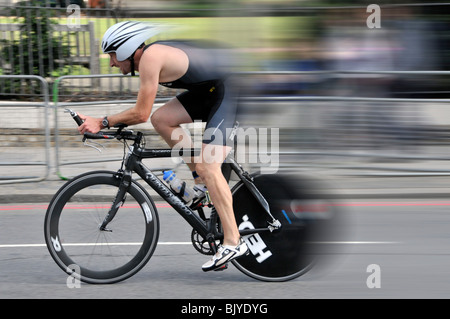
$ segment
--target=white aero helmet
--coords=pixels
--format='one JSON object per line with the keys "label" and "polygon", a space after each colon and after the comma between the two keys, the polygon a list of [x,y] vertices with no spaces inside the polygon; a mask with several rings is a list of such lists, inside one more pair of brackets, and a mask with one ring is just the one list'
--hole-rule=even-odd
{"label": "white aero helmet", "polygon": [[108,53],[115,52],[118,61],[123,61],[133,56],[134,53],[146,40],[162,31],[161,26],[135,21],[124,21],[111,26],[104,34],[102,42],[102,49],[104,53]]}

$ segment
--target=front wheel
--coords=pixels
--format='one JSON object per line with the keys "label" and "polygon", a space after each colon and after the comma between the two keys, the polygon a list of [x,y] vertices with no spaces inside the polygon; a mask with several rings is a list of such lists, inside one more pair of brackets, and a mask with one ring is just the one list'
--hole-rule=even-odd
{"label": "front wheel", "polygon": [[[304,179],[288,177],[281,175],[256,175],[253,182],[269,203],[271,214],[282,223],[281,230],[265,231],[243,237],[249,248],[251,254],[237,259],[232,262],[239,270],[251,277],[264,281],[287,281],[298,277],[310,270],[318,254],[331,226],[336,219],[336,208],[327,200],[313,191],[316,187]],[[239,181],[232,190],[234,211],[239,230],[262,228],[266,228],[271,220],[269,216],[243,183]]]}
{"label": "front wheel", "polygon": [[117,193],[121,179],[114,172],[106,171],[97,171],[78,176],[66,183],[55,195],[49,205],[46,215],[44,225],[45,240],[50,254],[60,268],[72,276],[88,283],[97,284],[114,283],[128,278],[138,272],[150,259],[156,247],[159,234],[159,219],[154,203],[144,188],[134,181],[130,184],[125,200],[106,230],[100,230],[100,226],[108,212]]}

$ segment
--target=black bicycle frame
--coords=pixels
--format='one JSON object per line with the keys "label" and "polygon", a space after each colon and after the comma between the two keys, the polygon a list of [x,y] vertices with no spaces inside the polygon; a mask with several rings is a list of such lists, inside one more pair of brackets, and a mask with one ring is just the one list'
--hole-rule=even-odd
{"label": "black bicycle frame", "polygon": [[132,154],[128,160],[131,164],[135,172],[144,180],[168,203],[203,237],[206,238],[208,231],[204,221],[198,216],[178,197],[149,169],[143,164],[141,160],[147,158],[156,158],[171,157],[172,153],[171,149],[163,150],[159,150],[143,149],[138,158],[134,153]]}
{"label": "black bicycle frame", "polygon": [[[185,219],[203,238],[208,239],[208,235],[211,235],[211,231],[206,223],[187,205],[177,196],[148,168],[142,162],[143,159],[156,158],[168,158],[174,156],[195,156],[199,151],[195,149],[190,149],[182,150],[177,154],[173,149],[147,149],[139,147],[139,141],[132,145],[127,157],[124,162],[124,169],[120,175],[121,181],[119,185],[119,190],[109,212],[100,227],[101,230],[108,231],[106,227],[109,222],[113,219],[118,209],[125,200],[125,196],[129,186],[131,185],[131,172],[135,172]],[[242,168],[230,155],[226,160],[226,164],[229,168],[236,173],[253,195],[259,201],[266,212],[272,219],[273,223],[275,220],[270,212],[268,203],[252,182],[252,177],[246,172]],[[241,235],[247,235],[263,231],[271,230],[269,225],[269,228],[246,229],[240,231]]]}

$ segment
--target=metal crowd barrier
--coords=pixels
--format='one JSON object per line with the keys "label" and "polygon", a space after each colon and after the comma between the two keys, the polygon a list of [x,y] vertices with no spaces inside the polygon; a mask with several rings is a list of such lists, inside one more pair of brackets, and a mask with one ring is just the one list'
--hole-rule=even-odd
{"label": "metal crowd barrier", "polygon": [[[6,161],[0,162],[0,166],[7,166],[14,165],[19,167],[36,165],[45,167],[45,172],[39,176],[13,176],[14,178],[2,177],[0,184],[9,183],[39,181],[47,179],[51,166],[50,157],[50,117],[49,110],[53,107],[54,129],[54,167],[58,176],[64,180],[67,176],[73,175],[71,167],[77,165],[106,163],[120,161],[122,157],[123,149],[118,149],[114,146],[99,155],[95,149],[78,148],[67,154],[66,143],[71,144],[76,143],[82,147],[81,137],[76,130],[76,125],[69,115],[64,113],[65,108],[72,108],[82,113],[100,117],[117,111],[116,108],[131,107],[137,99],[115,99],[100,101],[60,101],[62,82],[68,80],[85,80],[90,83],[103,78],[131,78],[117,74],[103,75],[64,76],[55,80],[53,86],[53,106],[50,101],[48,84],[46,80],[38,76],[0,76],[0,79],[19,79],[40,81],[41,85],[43,102],[34,103],[1,101],[0,106],[16,106],[22,108],[33,107],[42,109],[43,113],[42,120],[44,124],[43,128],[45,141],[44,160],[36,160]],[[311,142],[312,146],[289,149],[279,149],[279,155],[295,159],[281,164],[289,167],[293,166],[310,168],[314,167],[348,169],[373,169],[373,165],[367,166],[344,162],[332,164],[328,161],[317,161],[310,163],[311,158],[323,157],[334,158],[347,158],[351,157],[363,161],[367,158],[389,159],[427,161],[446,161],[450,163],[448,154],[435,154],[431,153],[415,154],[398,153],[394,155],[376,150],[367,150],[363,152],[356,152],[352,150],[327,148]],[[302,116],[309,112],[308,103],[322,103],[333,109],[338,102],[344,107],[351,103],[408,103],[401,107],[423,103],[439,103],[446,108],[450,103],[450,99],[398,98],[373,98],[354,96],[314,96],[289,95],[285,96],[247,96],[243,98],[244,103],[252,103],[263,106],[278,103],[292,107],[302,108]],[[280,72],[243,72],[242,75],[262,75],[273,74],[284,75],[307,74],[327,75],[368,74],[427,75],[450,75],[448,71],[422,72],[397,72],[393,71],[377,72],[340,72],[320,71],[298,72],[282,71]],[[386,166],[374,168],[387,174],[417,174],[446,175],[450,173],[450,169],[430,167],[397,167],[391,168]],[[61,129],[66,129],[73,141],[62,140]],[[164,102],[168,98],[159,98],[156,102]],[[91,157],[88,152],[96,152]],[[296,129],[302,129],[300,123]],[[143,129],[152,129],[149,125]],[[68,170],[62,173],[62,167]],[[117,154],[112,150],[118,150]],[[278,111],[278,115],[283,112]]]}
{"label": "metal crowd barrier", "polygon": [[[294,143],[287,137],[287,141],[296,146],[292,148],[280,147],[280,170],[305,169],[306,171],[319,170],[352,176],[450,176],[450,145],[447,141],[450,137],[446,131],[450,126],[450,98],[440,98],[366,97],[354,95],[350,96],[334,95],[332,93],[327,96],[311,95],[248,96],[242,99],[246,102],[257,107],[252,116],[267,111],[257,105],[261,103],[270,103],[267,117],[275,122],[277,117],[281,118],[284,111],[288,114],[278,125],[286,131],[294,131],[297,139]],[[297,72],[293,71],[263,72],[241,72],[242,75],[314,75],[318,77],[339,79],[358,78],[366,75],[388,77],[393,75],[397,77],[444,76],[450,75],[449,71],[322,71]],[[411,109],[421,116],[420,112],[433,113],[434,119],[440,116],[439,123],[426,123],[425,116],[418,120],[425,120],[416,127],[411,115]],[[345,118],[355,110],[359,112],[353,119]],[[392,126],[396,120],[400,122],[398,127]],[[309,140],[303,143],[297,141],[301,138]],[[384,149],[375,144],[382,141]],[[319,126],[313,127],[318,120],[322,121]],[[312,128],[307,133],[303,126]],[[383,117],[393,121],[382,122]],[[373,136],[365,135],[371,129]],[[279,106],[290,106],[290,109],[284,109]],[[420,131],[429,129],[428,133]]]}
{"label": "metal crowd barrier", "polygon": [[[280,168],[305,167],[349,169],[373,169],[391,174],[395,171],[401,174],[448,174],[450,170],[430,167],[412,168],[391,168],[386,165],[381,167],[367,166],[363,164],[368,158],[375,158],[381,160],[406,160],[420,161],[424,160],[439,161],[449,161],[449,157],[445,154],[434,154],[404,153],[400,152],[391,153],[376,149],[367,149],[361,152],[350,149],[330,147],[308,142],[314,146],[301,145],[295,149],[279,149],[280,157],[292,158],[296,157],[294,161],[288,159],[285,163],[280,163]],[[314,116],[307,113],[319,103],[324,103],[321,105],[326,111],[349,106],[353,103],[371,103],[392,104],[400,107],[399,113],[402,117],[411,106],[427,103],[439,103],[445,106],[450,103],[450,99],[404,98],[365,97],[357,96],[347,96],[281,95],[279,96],[247,96],[242,99],[245,103],[254,103],[264,107],[271,104],[280,103],[285,107],[290,104],[301,110],[301,115]],[[299,75],[317,75],[326,77],[331,76],[337,77],[354,76],[358,77],[362,74],[391,75],[450,75],[449,71],[432,71],[428,72],[422,71],[377,71],[370,72],[348,71],[337,72],[333,71],[313,71],[301,72],[295,71],[261,72],[242,72],[237,75]],[[127,100],[113,100],[96,102],[58,102],[58,89],[60,82],[66,79],[98,78],[105,77],[124,77],[120,75],[99,75],[97,76],[68,76],[59,78],[55,81],[53,98],[55,105],[55,110],[62,110],[67,107],[82,108],[89,108],[88,114],[92,115],[94,111],[90,108],[95,105],[102,106],[102,110],[106,105],[119,104],[127,104],[131,106],[135,103],[135,99]],[[95,163],[121,160],[120,156],[109,158],[97,156],[93,159],[74,160],[70,159],[61,160],[60,144],[58,130],[60,119],[56,111],[55,116],[56,164],[57,170],[63,179],[63,175],[60,171],[60,167],[86,163]],[[309,163],[313,157],[318,157],[345,159],[352,158],[352,162],[344,160],[337,164],[331,164],[326,161],[316,161]],[[319,131],[329,129],[325,126],[317,128]],[[68,115],[64,117],[67,121],[72,121]],[[299,123],[296,129],[300,129],[303,123]],[[341,137],[331,136],[337,140]],[[75,129],[73,122],[69,124]],[[354,165],[354,161],[362,165]],[[278,111],[277,117],[283,112]],[[312,102],[312,108],[307,105]],[[102,116],[109,113],[102,114],[97,116]]]}
{"label": "metal crowd barrier", "polygon": [[[76,125],[74,121],[70,119],[70,115],[67,113],[65,118],[61,118],[60,112],[62,111],[68,113],[64,111],[69,108],[73,108],[78,112],[81,106],[91,105],[106,104],[114,103],[114,101],[86,102],[60,102],[59,99],[60,85],[64,80],[71,79],[82,79],[87,78],[91,79],[108,78],[119,78],[124,76],[123,75],[116,75],[101,75],[79,76],[63,76],[56,79],[53,85],[53,103],[55,112],[54,115],[55,149],[55,164],[56,174],[62,179],[67,179],[66,175],[61,170],[61,166],[65,166],[77,164],[89,163],[93,160],[61,160],[61,138],[60,131],[61,121],[65,119],[65,122],[71,121],[70,124],[73,129],[73,135],[77,135],[76,129]],[[120,159],[116,157],[102,159],[105,161],[114,161]],[[122,101],[122,103],[131,103],[134,101]],[[81,136],[79,138],[81,141]]]}
{"label": "metal crowd barrier", "polygon": [[[87,149],[81,142],[82,138],[77,131],[76,124],[65,109],[72,109],[83,114],[100,117],[123,110],[125,106],[128,108],[136,104],[136,99],[86,101],[68,102],[60,102],[60,92],[63,81],[72,80],[78,81],[87,80],[90,82],[95,81],[98,86],[101,79],[108,79],[109,83],[104,84],[105,89],[111,89],[112,85],[111,79],[116,78],[120,80],[134,80],[132,77],[119,74],[109,74],[107,75],[91,75],[63,76],[56,79],[53,85],[53,103],[55,111],[54,117],[55,147],[55,166],[56,174],[62,179],[66,179],[85,170],[81,169],[80,170],[74,169],[75,166],[79,167],[90,164],[92,166],[101,163],[114,162],[121,161],[123,156],[123,149],[122,144],[115,141],[96,143],[98,141],[88,141],[87,144],[93,147]],[[61,135],[62,127],[62,123],[69,133],[71,141],[62,141]],[[139,128],[152,129],[148,124],[143,124]],[[154,101],[157,103],[167,100],[163,98],[158,98]],[[127,90],[120,81],[120,90]],[[64,150],[65,144],[69,144],[72,146]],[[117,164],[114,164],[110,169],[117,169]],[[106,145],[106,149],[103,153],[103,144]],[[105,166],[97,166],[103,169]],[[133,78],[137,81],[137,76]]]}
{"label": "metal crowd barrier", "polygon": [[[0,80],[28,80],[39,81],[41,85],[41,90],[40,94],[43,100],[42,102],[20,102],[0,101],[0,109],[3,107],[12,107],[16,111],[20,112],[20,116],[13,120],[15,123],[13,127],[24,131],[18,135],[26,135],[28,127],[23,127],[26,123],[29,113],[26,109],[35,108],[42,109],[43,114],[41,119],[43,123],[44,141],[43,158],[33,159],[31,155],[25,152],[32,150],[35,147],[14,147],[15,158],[20,157],[20,160],[0,160],[0,166],[18,167],[14,170],[21,174],[26,171],[23,167],[28,166],[39,166],[44,167],[44,173],[36,175],[19,175],[11,176],[9,175],[1,176],[0,180],[0,184],[33,182],[42,181],[48,178],[50,170],[50,138],[49,115],[49,95],[48,84],[46,80],[40,76],[26,75],[0,75]],[[2,128],[6,134],[9,128]],[[5,155],[5,149],[3,149],[2,154]],[[34,152],[31,153],[35,155],[41,155]],[[11,167],[10,171],[14,171]]]}

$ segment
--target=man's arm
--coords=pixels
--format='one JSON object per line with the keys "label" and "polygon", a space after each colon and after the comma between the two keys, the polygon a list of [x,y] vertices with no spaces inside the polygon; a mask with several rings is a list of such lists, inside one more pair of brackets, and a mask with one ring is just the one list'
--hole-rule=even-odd
{"label": "man's arm", "polygon": [[[146,122],[150,116],[155,98],[158,90],[159,80],[159,76],[161,69],[161,62],[150,55],[143,55],[141,59],[139,69],[140,85],[140,89],[138,93],[137,101],[135,106],[122,112],[112,115],[107,115],[110,127],[112,127],[120,122],[129,125],[139,124]],[[103,118],[95,118],[79,114],[84,123],[78,128],[81,134],[88,132],[96,133],[104,128],[102,124]]]}

